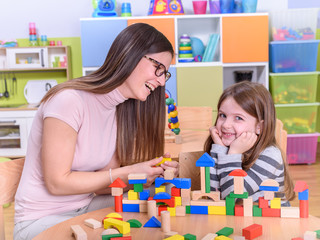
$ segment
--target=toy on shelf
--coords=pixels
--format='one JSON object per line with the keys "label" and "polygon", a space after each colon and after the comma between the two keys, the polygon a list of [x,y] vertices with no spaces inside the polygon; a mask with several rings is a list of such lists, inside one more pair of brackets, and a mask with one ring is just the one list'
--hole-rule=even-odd
{"label": "toy on shelf", "polygon": [[92,3],[94,10],[92,17],[116,17],[117,15],[116,10],[115,12],[116,6],[116,0],[92,0]]}
{"label": "toy on shelf", "polygon": [[37,37],[35,24],[34,22],[30,22],[29,25],[29,45],[32,46],[38,46],[38,42]]}
{"label": "toy on shelf", "polygon": [[276,41],[280,41],[299,40],[311,40],[315,39],[315,35],[311,28],[308,27],[308,28],[299,29],[295,30],[291,28],[284,27],[280,29],[276,29],[274,26],[272,29],[273,40]]}
{"label": "toy on shelf", "polygon": [[[179,136],[180,132],[178,116],[178,112],[177,109],[176,104],[173,99],[168,96],[168,94],[166,94],[166,104],[168,107],[168,126],[171,131],[165,133],[165,138],[166,142],[174,142],[178,144],[180,144],[182,141],[181,136]],[[173,131],[174,135],[172,133]]]}
{"label": "toy on shelf", "polygon": [[150,0],[150,4],[149,8],[148,15],[165,15],[169,14],[174,15],[179,15],[184,14],[184,12],[181,0]]}
{"label": "toy on shelf", "polygon": [[183,62],[181,63],[190,62],[194,62],[193,54],[192,50],[191,41],[190,37],[186,34],[183,34],[180,38],[179,51],[179,55],[178,62]]}
{"label": "toy on shelf", "polygon": [[18,45],[16,40],[1,41],[0,39],[0,48],[5,47],[17,47]]}
{"label": "toy on shelf", "polygon": [[122,3],[121,12],[121,16],[124,17],[130,17],[132,16],[131,9],[131,4],[129,3]]}

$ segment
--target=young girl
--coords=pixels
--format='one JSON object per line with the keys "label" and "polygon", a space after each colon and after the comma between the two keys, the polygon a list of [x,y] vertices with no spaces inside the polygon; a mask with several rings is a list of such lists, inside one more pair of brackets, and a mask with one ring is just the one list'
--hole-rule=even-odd
{"label": "young girl", "polygon": [[286,166],[284,155],[279,148],[276,142],[275,135],[276,116],[274,104],[271,95],[263,85],[256,83],[245,81],[231,86],[224,91],[218,103],[218,114],[215,125],[210,128],[210,135],[205,144],[205,151],[211,154],[216,163],[215,167],[210,169],[210,178],[211,190],[216,191],[221,191],[221,196],[224,200],[229,193],[233,191],[233,177],[227,175],[232,171],[236,169],[243,169],[248,174],[244,179],[244,187],[246,192],[256,201],[263,196],[263,192],[258,190],[261,182],[267,179],[274,179],[280,184],[279,192],[284,193],[282,205],[289,205],[288,201],[294,198],[293,184]]}

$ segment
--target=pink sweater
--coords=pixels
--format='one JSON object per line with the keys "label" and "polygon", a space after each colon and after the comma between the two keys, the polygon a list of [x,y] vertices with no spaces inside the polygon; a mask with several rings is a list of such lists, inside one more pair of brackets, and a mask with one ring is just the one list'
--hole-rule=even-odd
{"label": "pink sweater", "polygon": [[99,95],[77,90],[65,90],[57,94],[44,104],[40,106],[35,117],[29,138],[25,163],[19,187],[17,191],[15,203],[15,222],[37,219],[49,215],[70,211],[85,206],[91,201],[93,194],[85,194],[61,196],[51,195],[46,189],[41,168],[41,160],[40,156],[43,122],[46,117],[51,117],[59,119],[71,126],[78,134],[74,157],[72,165],[72,171],[93,171],[98,170],[106,166],[110,161],[116,146],[116,137],[117,127],[115,114],[117,105],[125,101],[127,99],[116,89],[109,93]]}

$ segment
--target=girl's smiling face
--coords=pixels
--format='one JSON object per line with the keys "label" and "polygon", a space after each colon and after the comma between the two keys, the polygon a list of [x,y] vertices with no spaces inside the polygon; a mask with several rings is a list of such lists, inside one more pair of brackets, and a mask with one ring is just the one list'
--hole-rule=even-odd
{"label": "girl's smiling face", "polygon": [[222,141],[225,146],[230,146],[231,143],[244,132],[253,132],[259,134],[260,128],[258,124],[258,120],[243,110],[239,104],[231,97],[227,97],[222,103],[218,112],[218,118],[216,124],[216,128],[218,129],[219,135]]}

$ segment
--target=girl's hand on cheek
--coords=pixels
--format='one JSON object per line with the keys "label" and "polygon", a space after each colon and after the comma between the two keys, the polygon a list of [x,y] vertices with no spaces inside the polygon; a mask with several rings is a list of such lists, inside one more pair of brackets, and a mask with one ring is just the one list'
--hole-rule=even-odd
{"label": "girl's hand on cheek", "polygon": [[257,139],[257,135],[255,133],[251,132],[244,132],[230,144],[230,148],[229,149],[228,154],[241,154],[247,151],[254,146],[255,143]]}
{"label": "girl's hand on cheek", "polygon": [[217,130],[216,126],[212,126],[209,130],[211,137],[214,143],[217,144],[224,146],[225,146],[222,141],[220,136],[219,133],[218,128]]}

